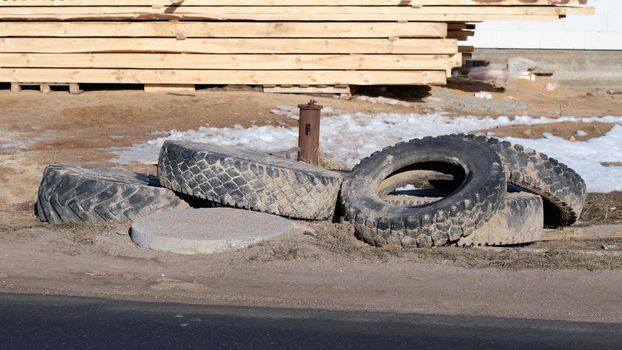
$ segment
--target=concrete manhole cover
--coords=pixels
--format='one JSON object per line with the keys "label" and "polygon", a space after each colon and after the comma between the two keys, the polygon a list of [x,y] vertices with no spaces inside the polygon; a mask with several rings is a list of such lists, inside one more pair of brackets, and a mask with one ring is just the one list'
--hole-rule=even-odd
{"label": "concrete manhole cover", "polygon": [[184,254],[211,254],[244,248],[267,239],[286,237],[291,234],[299,234],[312,231],[309,227],[278,216],[245,210],[226,208],[207,208],[205,209],[180,209],[152,214],[136,222],[132,225],[130,234],[133,241],[140,246],[149,249]]}

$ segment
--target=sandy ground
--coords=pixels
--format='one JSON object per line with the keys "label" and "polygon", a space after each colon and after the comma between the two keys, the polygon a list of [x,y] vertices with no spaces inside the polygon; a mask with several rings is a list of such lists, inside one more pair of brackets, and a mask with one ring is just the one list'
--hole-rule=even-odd
{"label": "sandy ground", "polygon": [[[0,249],[0,292],[58,294],[152,301],[322,309],[383,311],[492,316],[538,319],[611,322],[622,323],[622,258],[592,257],[563,253],[562,245],[539,243],[549,252],[541,254],[522,253],[518,248],[502,253],[453,247],[410,251],[369,247],[353,238],[350,225],[314,224],[317,234],[313,236],[302,235],[257,245],[243,251],[209,256],[184,256],[144,250],[134,245],[127,236],[128,225],[106,226],[50,227],[26,218],[29,211],[20,214],[22,222],[11,217],[11,224],[3,225]],[[598,249],[599,242],[574,242],[572,248]],[[622,246],[622,241],[608,240],[606,244]]]}
{"label": "sandy ground", "polygon": [[[202,90],[192,94],[146,94],[140,91],[88,91],[75,97],[61,92],[45,95],[28,91],[16,94],[0,90],[0,227],[0,292],[41,293],[98,296],[114,298],[220,304],[434,313],[613,322],[622,322],[622,257],[579,256],[567,250],[576,248],[598,250],[601,246],[622,247],[622,242],[616,240],[564,243],[537,243],[546,253],[525,253],[515,249],[497,253],[474,249],[452,248],[406,251],[372,248],[354,239],[350,225],[314,224],[318,235],[291,237],[284,241],[262,244],[240,252],[204,257],[191,257],[145,251],[133,245],[127,235],[128,225],[104,226],[49,226],[39,222],[32,216],[32,207],[43,168],[49,163],[64,162],[109,165],[108,147],[123,147],[154,138],[154,133],[174,129],[193,129],[208,123],[212,126],[253,125],[293,125],[293,120],[271,114],[270,110],[280,105],[294,105],[308,101],[308,96],[268,95],[253,91]],[[425,112],[441,110],[456,114],[489,115],[579,116],[618,115],[622,105],[622,95],[602,93],[587,94],[562,88],[549,93],[545,88],[546,80],[534,83],[520,82],[501,92],[492,89],[493,101],[482,101],[471,94],[486,87],[468,84],[450,84],[448,88],[370,90],[365,93],[399,98],[413,102],[407,106],[376,104],[356,99],[345,101],[329,97],[314,97],[324,106],[351,112]],[[589,223],[622,223],[622,194],[590,195],[583,219]],[[546,131],[569,139],[576,132],[577,124],[562,123],[551,126],[495,129],[495,134],[537,137]],[[611,127],[605,124],[590,125],[587,138],[599,136]],[[133,169],[153,172],[154,168],[144,165]]]}

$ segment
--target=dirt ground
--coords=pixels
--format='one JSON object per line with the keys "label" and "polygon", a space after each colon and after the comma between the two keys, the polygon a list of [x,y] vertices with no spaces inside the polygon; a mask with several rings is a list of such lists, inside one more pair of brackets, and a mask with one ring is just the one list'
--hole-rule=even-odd
{"label": "dirt ground", "polygon": [[[32,208],[42,171],[47,164],[63,162],[110,165],[109,147],[123,147],[148,140],[163,131],[194,129],[207,124],[211,126],[294,125],[295,121],[269,112],[277,106],[308,102],[310,96],[268,95],[256,91],[198,90],[195,94],[158,93],[148,94],[138,91],[89,91],[75,97],[59,91],[48,95],[27,91],[17,94],[0,89],[0,292],[64,294],[157,301],[350,310],[367,310],[615,322],[622,322],[622,257],[618,255],[577,254],[576,249],[598,252],[604,247],[622,250],[622,239],[538,243],[531,246],[536,252],[513,247],[502,251],[452,247],[437,249],[409,250],[370,247],[354,239],[350,224],[312,223],[317,234],[292,237],[282,241],[264,243],[239,252],[203,257],[180,256],[141,250],[128,239],[128,224],[49,226],[34,219]],[[552,92],[546,90],[546,79],[535,83],[519,82],[502,91],[475,84],[451,83],[448,87],[418,88],[362,89],[364,93],[409,101],[407,105],[373,103],[355,98],[349,101],[328,97],[313,97],[321,104],[336,110],[371,113],[382,112],[423,113],[437,110],[458,115],[596,116],[621,114],[622,98],[620,94],[576,92],[562,87]],[[607,133],[612,125],[598,124],[555,123],[542,126],[501,128],[490,131],[499,136],[537,137],[547,132],[570,139],[581,129],[589,134],[575,139],[581,141]],[[622,224],[622,193],[589,194],[582,220],[584,224]],[[488,101],[473,97],[473,91],[490,90],[494,98]],[[133,170],[155,172],[151,165],[132,166]]]}

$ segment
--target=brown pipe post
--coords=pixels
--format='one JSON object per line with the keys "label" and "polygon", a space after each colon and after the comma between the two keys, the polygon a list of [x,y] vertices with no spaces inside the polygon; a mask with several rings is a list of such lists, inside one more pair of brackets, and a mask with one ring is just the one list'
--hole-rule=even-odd
{"label": "brown pipe post", "polygon": [[302,104],[298,106],[300,109],[299,132],[298,161],[300,161],[316,165],[319,165],[319,144],[320,122],[320,118],[322,106],[316,104],[316,101],[312,100],[307,104]]}

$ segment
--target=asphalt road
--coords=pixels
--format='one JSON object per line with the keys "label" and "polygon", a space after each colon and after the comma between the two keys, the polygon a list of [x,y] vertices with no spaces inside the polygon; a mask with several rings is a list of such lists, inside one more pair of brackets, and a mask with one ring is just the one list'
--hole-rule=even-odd
{"label": "asphalt road", "polygon": [[0,349],[287,349],[565,349],[622,349],[622,325],[471,317],[432,316],[426,315],[252,308],[200,306],[173,304],[128,302],[81,298],[17,295],[0,295]]}

